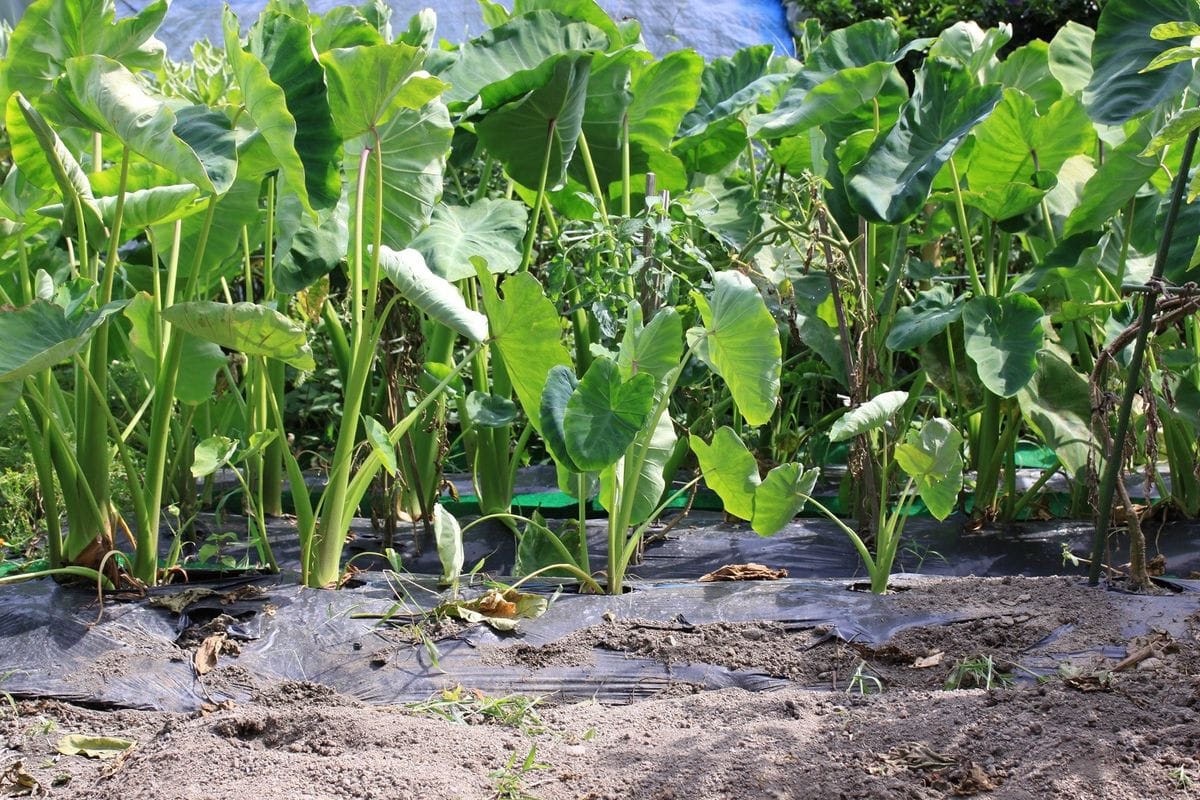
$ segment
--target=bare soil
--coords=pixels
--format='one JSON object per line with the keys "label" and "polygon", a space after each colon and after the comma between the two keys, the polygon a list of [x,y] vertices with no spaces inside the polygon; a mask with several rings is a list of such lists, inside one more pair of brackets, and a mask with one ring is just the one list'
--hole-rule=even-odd
{"label": "bare soil", "polygon": [[[927,580],[893,599],[916,610],[956,613],[964,622],[910,627],[883,644],[845,642],[819,629],[791,629],[779,623],[688,625],[613,618],[537,648],[515,641],[492,647],[485,657],[494,665],[586,665],[598,649],[674,662],[701,661],[790,679],[792,686],[774,692],[706,691],[677,684],[658,697],[626,705],[558,704],[549,696],[522,718],[499,723],[476,711],[483,702],[465,686],[460,704],[448,703],[471,724],[454,723],[408,707],[367,706],[316,684],[291,683],[263,687],[252,701],[190,715],[80,708],[50,699],[17,701],[0,719],[0,793],[70,798],[187,798],[287,800],[302,798],[662,798],[1104,798],[1108,800],[1200,796],[1200,611],[1172,620],[1149,620],[1135,636],[1124,612],[1139,598],[1087,589],[1075,578]],[[120,757],[103,761],[57,754],[56,745],[65,734],[118,736],[137,743]],[[224,654],[222,669],[237,671],[236,654]]]}

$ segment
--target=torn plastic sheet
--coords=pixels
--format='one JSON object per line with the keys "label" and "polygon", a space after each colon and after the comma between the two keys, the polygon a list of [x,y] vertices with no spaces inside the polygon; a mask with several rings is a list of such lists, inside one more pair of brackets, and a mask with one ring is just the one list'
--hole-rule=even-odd
{"label": "torn plastic sheet", "polygon": [[[211,587],[217,591],[193,599],[178,613],[155,603],[180,593],[180,587],[155,588],[146,600],[98,605],[94,596],[40,579],[0,592],[0,636],[6,644],[0,660],[3,690],[15,696],[51,697],[84,704],[184,712],[224,700],[245,701],[260,688],[282,680],[312,681],[376,705],[424,700],[441,690],[461,685],[495,695],[519,692],[567,700],[593,698],[607,702],[628,702],[683,683],[700,689],[740,688],[767,692],[790,684],[771,675],[701,663],[669,664],[596,648],[586,665],[534,667],[503,659],[503,646],[546,645],[611,617],[697,625],[718,622],[774,621],[796,630],[822,628],[845,640],[880,643],[909,627],[979,619],[979,612],[906,612],[884,597],[848,590],[844,582],[794,580],[747,583],[646,583],[619,597],[559,593],[543,616],[522,622],[516,634],[499,634],[484,626],[469,627],[457,638],[437,643],[437,656],[378,617],[398,610],[392,583],[372,573],[357,586],[337,591],[303,589],[291,575],[254,580],[263,593],[247,597],[243,581]],[[1154,628],[1184,632],[1187,618],[1200,606],[1200,593],[1185,592],[1168,596],[1127,596],[1119,606],[1130,635]],[[221,657],[218,668],[204,677],[194,674],[190,653],[176,642],[183,630],[211,620],[220,613],[233,620],[226,630],[241,652]],[[407,582],[411,608],[434,606],[441,598],[427,579]]]}

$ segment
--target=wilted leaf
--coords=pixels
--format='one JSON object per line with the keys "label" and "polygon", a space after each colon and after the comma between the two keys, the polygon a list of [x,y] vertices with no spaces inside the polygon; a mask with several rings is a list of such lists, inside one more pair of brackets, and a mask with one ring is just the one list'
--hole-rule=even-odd
{"label": "wilted leaf", "polygon": [[460,600],[439,606],[438,611],[467,622],[486,624],[498,631],[508,632],[516,629],[520,619],[536,619],[548,609],[548,600],[543,596],[511,589],[504,591],[493,589],[480,597],[470,600]]}
{"label": "wilted leaf", "polygon": [[749,581],[754,580],[776,580],[788,577],[787,569],[775,570],[761,564],[750,562],[752,563],[728,565],[722,567],[699,578],[699,582]]}
{"label": "wilted leaf", "polygon": [[116,758],[136,745],[136,741],[116,737],[94,736],[79,734],[73,734],[62,737],[58,742],[56,750],[63,755],[80,755],[91,758],[104,759]]}
{"label": "wilted leaf", "polygon": [[196,674],[202,676],[207,674],[215,669],[223,646],[227,636],[222,633],[211,635],[205,638],[193,656],[193,664]]}

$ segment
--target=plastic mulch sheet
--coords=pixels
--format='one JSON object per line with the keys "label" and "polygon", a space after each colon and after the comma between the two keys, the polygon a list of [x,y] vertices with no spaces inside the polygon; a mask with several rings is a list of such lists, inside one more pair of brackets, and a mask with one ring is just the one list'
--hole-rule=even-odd
{"label": "plastic mulch sheet", "polygon": [[[247,699],[258,688],[280,680],[314,681],[370,703],[385,704],[423,700],[440,690],[463,684],[495,696],[511,692],[623,703],[681,684],[700,689],[739,688],[765,692],[788,684],[765,674],[701,663],[669,664],[596,647],[585,663],[531,665],[505,655],[505,647],[546,645],[612,617],[688,625],[722,622],[775,621],[793,629],[823,628],[840,639],[877,643],[908,627],[974,619],[963,612],[904,611],[880,596],[848,591],[843,582],[794,580],[748,583],[647,583],[620,597],[556,594],[544,616],[522,621],[516,633],[498,633],[482,625],[466,628],[454,638],[437,643],[436,655],[404,634],[404,628],[377,619],[397,609],[393,584],[373,572],[357,587],[334,591],[300,589],[292,576],[257,579],[249,592],[243,580],[207,587],[169,587],[152,591],[148,599],[98,606],[94,595],[41,580],[0,591],[0,674],[6,674],[2,689],[16,696],[49,696],[82,704],[180,711],[196,710],[206,703]],[[1169,627],[1197,610],[1200,595],[1188,591],[1168,596],[1131,596],[1120,605],[1132,632],[1153,624]],[[222,668],[201,676],[193,664],[193,653],[178,640],[219,616],[225,622],[222,634],[237,645],[237,656],[221,656]],[[409,594],[433,604],[437,596],[428,582],[423,590],[410,583]]]}

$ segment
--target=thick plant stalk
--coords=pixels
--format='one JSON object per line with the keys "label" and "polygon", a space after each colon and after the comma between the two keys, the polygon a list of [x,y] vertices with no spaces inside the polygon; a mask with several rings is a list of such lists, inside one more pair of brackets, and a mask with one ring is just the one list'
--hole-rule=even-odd
{"label": "thick plant stalk", "polygon": [[[1111,511],[1116,486],[1122,471],[1124,443],[1128,434],[1134,396],[1140,383],[1136,378],[1141,372],[1157,302],[1157,293],[1151,292],[1144,297],[1137,335],[1127,374],[1131,379],[1127,381],[1119,410],[1116,431],[1104,462],[1104,472],[1100,482],[1096,509],[1097,517],[1088,584],[1095,586],[1099,583],[1103,551],[1111,523]],[[1187,137],[1173,188],[1167,216],[1163,228],[1150,283],[1161,281],[1182,202],[1200,130],[1192,130]]]}
{"label": "thick plant stalk", "polygon": [[543,201],[546,191],[551,153],[551,144],[556,128],[557,120],[552,119],[548,124],[541,174],[527,234],[521,263],[518,272],[524,272],[528,270],[532,263],[534,245],[536,241]]}

